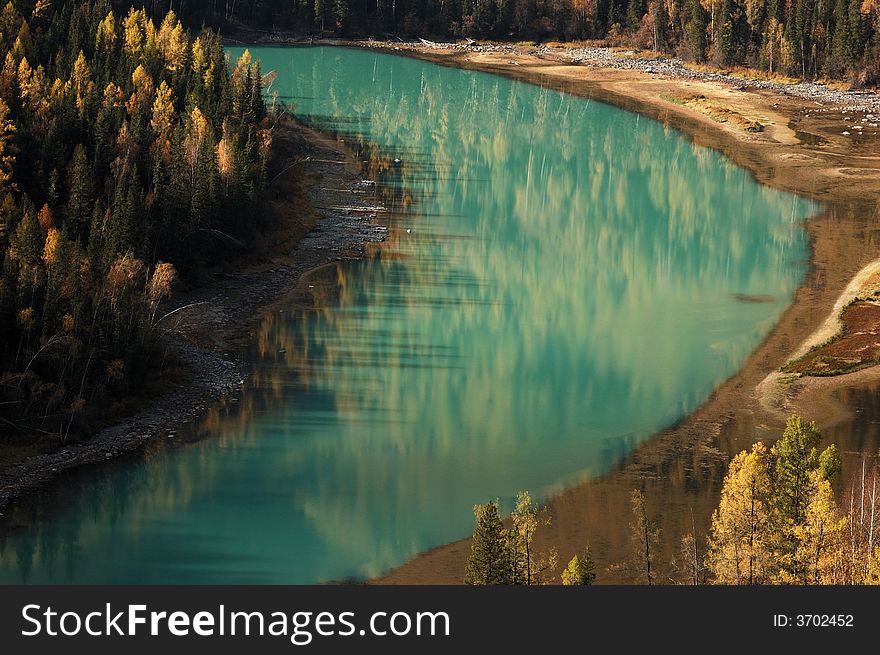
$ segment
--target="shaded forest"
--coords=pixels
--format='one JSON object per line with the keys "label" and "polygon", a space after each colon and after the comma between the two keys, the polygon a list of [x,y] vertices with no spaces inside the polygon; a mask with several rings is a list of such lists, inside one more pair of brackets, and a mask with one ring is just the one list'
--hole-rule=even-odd
{"label": "shaded forest", "polygon": [[85,428],[98,407],[103,413],[153,375],[161,330],[160,304],[179,275],[187,275],[233,240],[245,239],[255,231],[260,215],[271,137],[259,66],[246,55],[233,66],[228,65],[219,37],[207,29],[192,37],[172,12],[154,21],[142,9],[116,13],[105,3],[9,2],[0,11],[0,336],[0,422],[5,433],[43,431],[62,438]]}
{"label": "shaded forest", "polygon": [[[611,44],[650,49],[720,66],[743,65],[805,78],[848,78],[857,84],[876,84],[880,79],[880,0],[179,0],[173,7],[195,25],[208,24],[230,28],[243,25],[257,29],[293,30],[302,34],[332,33],[349,36],[388,36],[522,40],[569,40],[602,39]],[[151,2],[148,7],[164,6],[163,2]]]}

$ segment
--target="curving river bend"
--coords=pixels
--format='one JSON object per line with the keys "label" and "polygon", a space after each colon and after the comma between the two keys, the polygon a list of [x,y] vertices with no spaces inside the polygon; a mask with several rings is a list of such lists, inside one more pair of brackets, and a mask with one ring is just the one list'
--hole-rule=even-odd
{"label": "curving river bend", "polygon": [[422,551],[469,534],[474,503],[528,489],[540,498],[607,471],[638,443],[693,410],[744,362],[790,302],[807,266],[807,245],[801,222],[819,208],[805,200],[757,184],[746,171],[661,124],[604,104],[502,78],[356,48],[255,48],[250,53],[278,75],[272,86],[302,119],[372,152],[397,205],[388,244],[367,260],[320,271],[308,282],[314,308],[293,302],[266,315],[248,355],[254,369],[238,401],[213,410],[191,432],[207,438],[100,472],[70,477],[32,509],[30,525],[5,535],[0,543],[0,581],[35,583],[300,583],[373,577]]}

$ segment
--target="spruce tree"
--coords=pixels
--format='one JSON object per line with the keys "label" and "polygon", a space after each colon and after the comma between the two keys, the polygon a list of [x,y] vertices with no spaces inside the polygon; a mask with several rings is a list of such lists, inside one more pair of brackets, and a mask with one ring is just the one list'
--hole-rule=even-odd
{"label": "spruce tree", "polygon": [[67,180],[68,196],[66,207],[66,224],[77,238],[85,237],[88,232],[94,200],[91,173],[85,149],[81,144],[77,144],[74,149]]}
{"label": "spruce tree", "polygon": [[708,18],[705,10],[699,0],[686,0],[685,4],[684,33],[684,38],[685,46],[689,56],[696,61],[703,61],[705,58],[706,42],[706,31],[708,23]]}
{"label": "spruce tree", "polygon": [[471,553],[467,564],[464,583],[470,585],[497,585],[510,584],[514,578],[507,532],[502,523],[499,512],[499,505],[497,501],[491,501],[483,505],[475,505],[474,510],[476,525],[472,536]]}
{"label": "spruce tree", "polygon": [[807,582],[807,573],[797,555],[803,541],[802,528],[806,511],[816,486],[810,478],[816,472],[822,480],[832,480],[839,470],[840,462],[836,447],[832,445],[820,454],[818,448],[821,438],[821,433],[814,422],[807,423],[800,416],[790,416],[782,437],[772,448],[773,461],[773,519],[775,526],[775,559],[778,567],[777,576],[782,582]]}
{"label": "spruce tree", "polygon": [[726,66],[732,64],[736,59],[736,47],[734,29],[734,4],[733,0],[722,0],[716,31],[714,49],[714,59],[717,64]]}
{"label": "spruce tree", "polygon": [[641,25],[642,19],[646,12],[646,0],[629,0],[626,17],[627,28],[634,31],[638,30]]}

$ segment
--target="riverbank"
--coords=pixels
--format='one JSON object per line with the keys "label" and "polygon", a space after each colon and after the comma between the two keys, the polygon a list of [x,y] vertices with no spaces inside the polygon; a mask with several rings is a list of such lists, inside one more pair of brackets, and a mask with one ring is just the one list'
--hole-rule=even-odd
{"label": "riverbank", "polygon": [[[369,42],[360,45],[456,67],[494,73],[599,100],[654,118],[689,135],[695,144],[716,149],[752,173],[759,182],[819,201],[824,209],[805,224],[811,247],[810,269],[783,317],[737,374],[723,383],[698,410],[655,436],[624,459],[612,472],[596,480],[587,480],[547,501],[555,521],[539,538],[538,548],[557,547],[563,564],[589,541],[598,564],[600,582],[628,582],[625,571],[609,572],[608,567],[623,560],[629,548],[629,492],[637,486],[645,491],[649,513],[656,518],[664,538],[657,555],[658,578],[674,579],[681,537],[695,530],[699,538],[706,533],[729,457],[756,439],[773,439],[781,433],[786,413],[796,412],[826,428],[847,419],[847,412],[834,400],[837,393],[875,379],[876,366],[839,378],[799,378],[793,386],[791,377],[774,375],[823,324],[857,273],[877,258],[879,248],[873,223],[880,196],[880,140],[877,128],[878,96],[811,85],[792,85],[696,71],[666,70],[649,60],[608,63],[605,53],[587,52],[579,59],[562,60],[558,53],[515,46],[455,46]],[[420,555],[376,581],[382,583],[460,583],[470,546],[467,538]],[[845,468],[852,465],[859,453],[843,444]],[[781,405],[767,401],[773,395],[785,398]]]}
{"label": "riverbank", "polygon": [[[162,309],[171,315],[161,323],[169,349],[183,370],[179,380],[167,384],[165,391],[143,402],[135,413],[81,442],[62,445],[5,467],[0,473],[0,515],[20,497],[47,484],[65,472],[91,464],[105,462],[142,448],[155,439],[167,438],[222,397],[236,395],[247,382],[247,364],[237,358],[237,349],[248,340],[265,310],[296,287],[305,274],[325,264],[362,257],[365,244],[383,240],[387,232],[373,222],[380,211],[372,182],[363,178],[352,153],[330,138],[289,119],[277,124],[274,134],[274,154],[267,197],[268,226],[247,251],[201,274],[195,287],[176,294]],[[360,210],[366,205],[377,208],[369,214]]]}

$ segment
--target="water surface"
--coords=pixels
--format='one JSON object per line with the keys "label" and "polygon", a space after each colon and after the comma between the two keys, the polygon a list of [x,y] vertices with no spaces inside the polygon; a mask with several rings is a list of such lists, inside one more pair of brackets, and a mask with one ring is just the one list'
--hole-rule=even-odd
{"label": "water surface", "polygon": [[785,309],[804,274],[808,250],[801,222],[817,208],[802,199],[756,184],[746,171],[658,123],[600,103],[490,75],[362,50],[331,48],[251,48],[266,70],[278,71],[272,88],[305,120],[333,132],[372,158],[371,171],[397,189],[390,242],[373,258],[324,270],[304,288],[314,308],[293,302],[266,315],[248,355],[254,370],[240,398],[210,412],[191,432],[212,438],[155,452],[97,473],[69,477],[24,514],[25,526],[8,534],[0,547],[0,579],[8,582],[183,583],[303,583],[375,576],[421,551],[469,534],[472,504],[530,489],[538,498],[606,471],[652,433],[689,413],[741,365]]}

